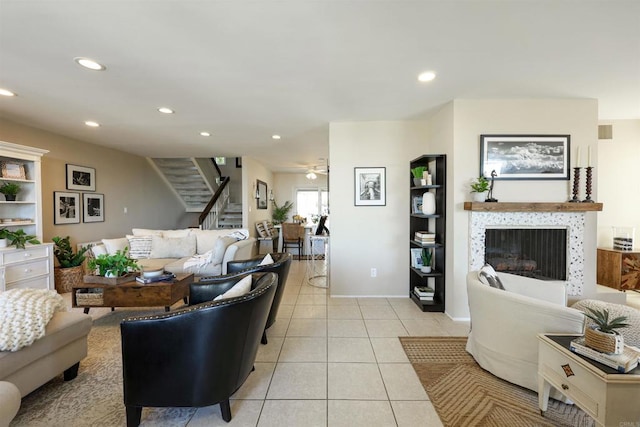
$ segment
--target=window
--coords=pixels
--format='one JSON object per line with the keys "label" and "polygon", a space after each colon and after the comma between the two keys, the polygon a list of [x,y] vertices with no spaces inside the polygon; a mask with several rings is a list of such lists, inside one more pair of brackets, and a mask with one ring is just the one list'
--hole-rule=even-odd
{"label": "window", "polygon": [[320,189],[309,189],[307,190],[297,190],[296,199],[296,204],[297,214],[311,220],[314,215],[318,217],[322,215],[328,215],[328,191]]}
{"label": "window", "polygon": [[222,166],[226,165],[226,157],[215,157],[215,160],[218,166]]}

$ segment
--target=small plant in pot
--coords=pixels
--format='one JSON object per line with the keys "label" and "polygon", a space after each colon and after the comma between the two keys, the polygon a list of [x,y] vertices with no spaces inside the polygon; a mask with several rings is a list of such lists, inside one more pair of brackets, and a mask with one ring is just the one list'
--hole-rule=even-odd
{"label": "small plant in pot", "polygon": [[40,244],[40,241],[36,239],[36,236],[26,234],[23,229],[18,229],[14,231],[9,230],[5,228],[0,231],[0,237],[5,235],[7,240],[8,246],[15,246],[19,249],[25,249],[25,246],[27,243],[32,244]]}
{"label": "small plant in pot", "polygon": [[54,254],[60,266],[54,268],[54,274],[56,290],[60,293],[70,292],[75,284],[81,284],[84,272],[83,265],[85,258],[85,253],[89,250],[91,246],[83,246],[75,253],[72,247],[69,236],[63,237],[56,236],[52,238],[54,245]]}
{"label": "small plant in pot", "polygon": [[420,270],[425,273],[430,273],[432,268],[432,256],[433,254],[431,249],[429,248],[423,248],[421,254],[423,265]]}
{"label": "small plant in pot", "polygon": [[585,344],[590,347],[602,352],[608,353],[619,354],[623,353],[624,349],[624,343],[623,336],[619,334],[616,330],[630,325],[624,321],[628,320],[626,316],[621,316],[610,319],[609,310],[605,309],[598,310],[589,307],[585,307],[587,311],[583,313],[596,324],[586,328],[585,333]]}
{"label": "small plant in pot", "polygon": [[14,201],[16,200],[16,196],[20,190],[22,188],[18,184],[10,182],[4,182],[0,188],[0,193],[4,194],[5,196],[6,201]]}
{"label": "small plant in pot", "polygon": [[489,191],[490,183],[484,176],[479,176],[478,178],[472,181],[470,185],[471,189],[471,193],[474,194],[474,201],[485,201],[487,192]]}
{"label": "small plant in pot", "polygon": [[290,212],[293,207],[293,202],[289,201],[284,202],[281,206],[278,206],[275,200],[272,202],[273,206],[273,210],[272,215],[273,223],[277,225],[286,222],[287,219]]}
{"label": "small plant in pot", "polygon": [[92,271],[96,271],[97,275],[109,278],[115,278],[124,276],[131,273],[134,273],[140,270],[140,266],[138,265],[136,260],[129,258],[127,255],[128,247],[123,250],[119,250],[114,254],[110,255],[106,254],[102,254],[94,258],[89,261],[89,267]]}
{"label": "small plant in pot", "polygon": [[411,169],[411,170],[413,177],[414,186],[421,186],[421,179],[423,179],[423,174],[427,169],[427,167],[423,166],[418,166]]}

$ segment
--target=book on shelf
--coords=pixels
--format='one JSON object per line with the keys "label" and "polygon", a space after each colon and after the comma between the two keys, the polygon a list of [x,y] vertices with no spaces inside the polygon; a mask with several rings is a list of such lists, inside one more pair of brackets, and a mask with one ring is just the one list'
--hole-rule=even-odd
{"label": "book on shelf", "polygon": [[434,297],[434,291],[433,289],[426,286],[418,286],[414,287],[414,294],[419,297],[420,301],[433,301]]}
{"label": "book on shelf", "polygon": [[425,231],[419,231],[415,232],[415,238],[416,240],[421,239],[435,239],[436,236],[435,233],[433,233]]}
{"label": "book on shelf", "polygon": [[150,277],[144,277],[140,276],[136,277],[136,281],[143,284],[148,284],[163,281],[171,280],[175,278],[175,274],[168,272],[165,273],[158,276]]}
{"label": "book on shelf", "polygon": [[624,352],[621,354],[614,354],[604,353],[589,347],[585,343],[584,337],[580,337],[571,341],[570,346],[570,350],[578,354],[585,356],[602,364],[610,367],[621,373],[626,373],[634,369],[638,366],[640,355],[640,353],[627,345],[624,346]]}

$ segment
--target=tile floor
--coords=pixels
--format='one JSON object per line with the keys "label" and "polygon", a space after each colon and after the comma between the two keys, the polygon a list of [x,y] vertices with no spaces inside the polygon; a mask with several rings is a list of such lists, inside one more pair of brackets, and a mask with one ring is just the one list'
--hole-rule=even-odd
{"label": "tile floor", "polygon": [[[306,262],[293,261],[276,323],[268,329],[268,344],[260,347],[254,371],[231,399],[232,422],[224,423],[217,405],[198,409],[186,425],[190,427],[211,426],[305,426],[355,427],[398,426],[441,426],[440,420],[399,343],[398,336],[467,336],[469,322],[455,322],[443,313],[422,313],[409,298],[327,298],[327,290],[311,286],[305,281]],[[109,309],[91,309],[91,315],[97,317],[108,313]],[[143,420],[143,425],[153,425]]]}

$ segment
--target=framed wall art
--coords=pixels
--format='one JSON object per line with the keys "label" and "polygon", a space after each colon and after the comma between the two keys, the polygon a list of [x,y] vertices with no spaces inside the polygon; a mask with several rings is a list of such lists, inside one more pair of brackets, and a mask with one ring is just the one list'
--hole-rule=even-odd
{"label": "framed wall art", "polygon": [[83,222],[87,223],[94,222],[104,222],[104,195],[96,193],[83,193]]}
{"label": "framed wall art", "polygon": [[267,209],[267,184],[261,180],[257,180],[256,189],[256,193],[257,209]]}
{"label": "framed wall art", "polygon": [[386,167],[356,167],[354,170],[354,188],[355,206],[386,206]]}
{"label": "framed wall art", "polygon": [[570,176],[570,135],[480,135],[480,176],[491,177],[492,170],[496,171],[496,180],[569,180]]}
{"label": "framed wall art", "polygon": [[92,191],[96,191],[96,176],[95,169],[93,168],[67,164],[66,167],[66,188],[69,190]]}
{"label": "framed wall art", "polygon": [[1,174],[2,178],[19,179],[27,179],[26,176],[24,164],[19,162],[9,161],[1,161],[0,166]]}
{"label": "framed wall art", "polygon": [[80,193],[70,192],[54,192],[54,224],[58,225],[61,224],[71,224],[80,222]]}

